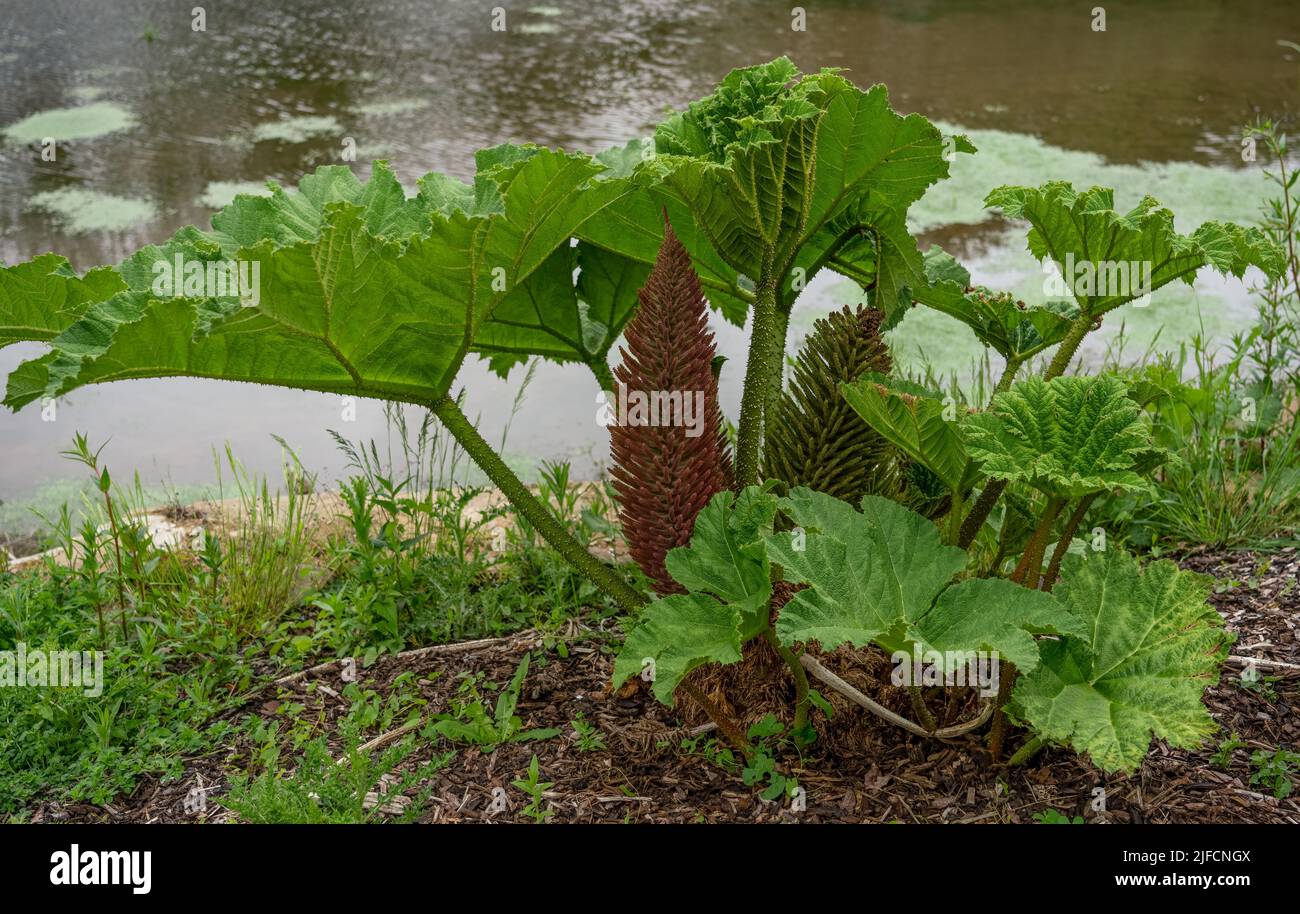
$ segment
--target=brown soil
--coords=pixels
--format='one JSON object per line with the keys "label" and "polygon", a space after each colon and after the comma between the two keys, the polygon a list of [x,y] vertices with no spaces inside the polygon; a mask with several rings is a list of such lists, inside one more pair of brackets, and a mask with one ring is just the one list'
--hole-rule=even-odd
{"label": "brown soil", "polygon": [[[991,766],[977,737],[946,743],[912,736],[836,698],[834,720],[819,723],[819,740],[801,757],[790,748],[778,760],[806,791],[806,810],[795,812],[782,803],[764,801],[739,776],[680,748],[697,719],[689,710],[681,717],[636,686],[611,694],[609,632],[571,629],[567,659],[545,649],[535,632],[442,653],[417,652],[381,659],[361,676],[383,695],[398,674],[414,672],[430,713],[446,709],[460,672],[481,670],[492,682],[507,682],[525,650],[535,658],[517,710],[526,727],[557,727],[563,734],[551,740],[501,746],[491,753],[464,747],[436,777],[432,800],[421,822],[523,821],[524,795],[511,785],[537,754],[554,822],[1028,822],[1046,808],[1111,823],[1223,822],[1300,823],[1300,792],[1279,802],[1266,787],[1250,785],[1252,751],[1300,747],[1300,725],[1293,710],[1300,701],[1300,645],[1297,641],[1299,556],[1294,549],[1273,555],[1190,553],[1182,559],[1184,566],[1216,575],[1222,584],[1212,600],[1238,638],[1233,655],[1290,664],[1258,667],[1261,677],[1280,677],[1263,690],[1239,683],[1244,661],[1233,661],[1205,697],[1214,719],[1245,742],[1224,768],[1212,763],[1216,740],[1193,752],[1156,743],[1138,773],[1106,776],[1066,750],[1049,749],[1017,769]],[[190,761],[183,779],[167,784],[146,778],[131,796],[104,807],[45,802],[32,812],[34,821],[159,822],[233,820],[221,803],[230,768],[246,764],[249,746],[235,745]],[[324,711],[327,729],[346,709],[340,668],[332,667],[305,675],[283,687],[269,686],[231,716],[273,716],[282,701],[301,702],[309,719]],[[778,661],[759,652],[745,662],[757,683],[729,702],[747,722],[761,717],[792,690]],[[906,714],[906,698],[880,681],[879,658],[835,654],[825,663],[884,703]],[[580,712],[603,733],[606,751],[579,752],[570,723]],[[212,787],[207,812],[187,815],[182,804],[193,786]],[[494,787],[504,788],[511,804],[506,813],[489,813]],[[950,721],[965,719],[970,704],[963,700],[946,709]],[[407,765],[429,758],[437,747],[425,741]],[[713,675],[702,682],[721,690],[734,684]],[[1104,789],[1105,811],[1095,809],[1098,788]]]}

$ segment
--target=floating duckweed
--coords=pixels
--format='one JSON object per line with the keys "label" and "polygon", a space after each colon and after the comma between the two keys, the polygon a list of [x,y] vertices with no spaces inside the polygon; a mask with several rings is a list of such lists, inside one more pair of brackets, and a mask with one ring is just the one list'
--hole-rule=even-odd
{"label": "floating duckweed", "polygon": [[51,213],[68,234],[85,234],[94,232],[121,231],[153,219],[156,214],[155,206],[147,200],[117,196],[79,188],[65,188],[38,193],[29,198],[28,208]]}
{"label": "floating duckweed", "polygon": [[92,138],[134,127],[137,120],[128,109],[112,102],[98,102],[92,104],[38,112],[4,128],[3,133],[8,140],[18,143],[39,142],[48,137],[63,141]]}
{"label": "floating duckweed", "polygon": [[335,117],[327,115],[323,116],[304,115],[286,118],[279,121],[261,124],[255,127],[252,134],[254,142],[273,141],[288,143],[302,143],[320,135],[332,134],[337,135],[342,133],[342,127]]}
{"label": "floating duckweed", "polygon": [[214,181],[208,183],[198,201],[202,206],[213,209],[220,209],[231,203],[237,195],[268,196],[272,193],[266,186],[264,182],[248,181]]}
{"label": "floating duckweed", "polygon": [[1179,229],[1187,232],[1208,219],[1254,223],[1269,189],[1265,178],[1258,169],[1237,170],[1191,162],[1116,164],[1095,153],[1056,147],[1030,135],[997,130],[968,130],[952,124],[935,123],[945,134],[964,133],[978,149],[977,155],[957,154],[951,165],[951,178],[931,187],[924,197],[909,210],[909,227],[915,232],[953,224],[977,224],[989,218],[982,201],[990,189],[1006,184],[1035,186],[1049,180],[1066,180],[1079,189],[1095,186],[1114,187],[1116,208],[1122,211],[1135,205],[1147,193],[1177,214]]}
{"label": "floating duckweed", "polygon": [[429,104],[428,100],[412,99],[401,99],[396,101],[366,103],[356,107],[356,112],[364,116],[380,117],[402,114],[427,108]]}

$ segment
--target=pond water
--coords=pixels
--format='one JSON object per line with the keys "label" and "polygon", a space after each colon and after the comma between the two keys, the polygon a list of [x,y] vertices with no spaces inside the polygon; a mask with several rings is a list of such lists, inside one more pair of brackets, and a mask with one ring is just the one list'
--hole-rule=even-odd
{"label": "pond water", "polygon": [[[1105,32],[1093,31],[1091,4],[1037,0],[1004,3],[828,0],[807,7],[806,31],[792,31],[791,5],[742,0],[565,0],[508,9],[506,33],[491,30],[492,3],[400,1],[361,5],[333,0],[239,0],[205,3],[206,31],[194,31],[190,0],[6,0],[0,18],[0,259],[12,263],[51,249],[67,255],[79,269],[110,262],[189,223],[205,224],[214,208],[271,178],[289,185],[318,165],[338,161],[345,137],[355,141],[359,163],[386,157],[408,186],[430,169],[468,178],[475,149],[511,140],[595,151],[648,132],[666,111],[706,93],[730,69],[788,54],[803,68],[846,67],[858,84],[889,84],[894,106],[966,131],[980,149],[914,209],[914,227],[964,260],[981,283],[1015,289],[1025,299],[1043,298],[1041,269],[1025,252],[1023,232],[989,216],[980,202],[992,186],[1056,178],[1115,186],[1123,208],[1147,191],[1174,209],[1185,232],[1207,217],[1251,221],[1266,191],[1259,166],[1241,162],[1238,126],[1258,115],[1284,115],[1300,100],[1300,60],[1276,39],[1298,39],[1294,2],[1203,2],[1109,6]],[[212,480],[212,451],[227,442],[250,467],[275,473],[282,465],[277,433],[327,478],[342,469],[327,428],[357,439],[383,434],[382,406],[364,401],[349,424],[336,397],[215,382],[164,379],[79,390],[46,422],[38,407],[0,415],[0,498],[10,507],[64,492],[79,469],[55,457],[77,429],[112,442],[106,454],[118,478],[137,469],[148,485],[166,481],[184,491]],[[580,476],[594,473],[607,455],[606,433],[595,423],[597,388],[585,369],[542,364],[512,425],[507,449],[522,469],[544,458],[572,460]],[[1136,350],[1154,337],[1169,345],[1201,328],[1219,338],[1248,323],[1254,306],[1241,284],[1207,280],[1156,295],[1150,307],[1122,315]],[[899,360],[965,371],[977,350],[965,329],[937,314],[912,313],[893,337]],[[472,359],[462,371],[469,411],[493,440],[501,434],[523,372],[501,381]],[[815,283],[796,305],[792,348],[820,313],[855,298],[852,286],[829,279]],[[723,378],[724,408],[737,412],[745,333],[718,321],[719,346],[732,360]],[[0,376],[41,349],[21,344],[0,351]],[[61,137],[56,161],[42,160],[40,140]]]}

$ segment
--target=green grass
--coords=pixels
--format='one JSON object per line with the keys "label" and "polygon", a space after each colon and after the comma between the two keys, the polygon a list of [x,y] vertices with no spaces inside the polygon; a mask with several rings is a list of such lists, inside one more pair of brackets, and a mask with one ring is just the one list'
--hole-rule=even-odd
{"label": "green grass", "polygon": [[[21,685],[0,691],[0,817],[23,818],[42,799],[103,805],[130,793],[147,774],[171,781],[184,777],[188,758],[234,744],[244,730],[221,714],[242,706],[275,676],[329,659],[355,656],[364,667],[383,654],[435,643],[500,635],[530,627],[556,633],[569,619],[609,617],[615,611],[590,584],[501,509],[468,516],[463,510],[479,490],[446,485],[465,459],[427,425],[408,427],[395,419],[396,446],[354,445],[355,475],[344,484],[341,532],[322,542],[314,480],[289,453],[281,485],[249,475],[229,451],[218,467],[218,497],[228,497],[223,521],[174,550],[155,545],[140,524],[152,499],[137,479],[121,485],[107,469],[113,455],[79,437],[67,455],[85,465],[89,479],[76,510],[65,503],[47,516],[50,542],[72,561],[50,556],[20,574],[0,570],[0,650],[103,651],[103,692]],[[358,804],[385,774],[389,791],[406,789],[404,762],[419,741],[442,738],[429,729],[371,757],[357,751],[365,731],[382,730],[413,707],[391,706],[350,684],[345,695],[352,707],[338,731],[345,764],[329,759],[328,735],[286,702],[285,732],[250,717],[263,749],[251,768],[233,777],[229,806],[247,821],[371,821],[377,812]],[[547,467],[542,494],[573,528],[593,537],[612,530],[612,504],[606,496],[581,501],[564,465]],[[437,754],[415,779],[425,780],[446,760]]]}
{"label": "green grass", "polygon": [[181,776],[184,756],[217,744],[231,733],[227,725],[209,723],[254,681],[248,659],[215,643],[211,628],[178,620],[144,619],[135,622],[129,643],[122,641],[116,627],[109,628],[109,644],[100,642],[92,605],[102,597],[80,572],[52,566],[37,575],[0,575],[0,650],[14,651],[20,642],[29,650],[103,651],[103,694],[91,698],[80,689],[25,686],[0,689],[0,809],[0,814],[16,813],[35,797],[46,793],[62,800],[101,804],[131,790],[140,776],[149,772],[172,778]]}

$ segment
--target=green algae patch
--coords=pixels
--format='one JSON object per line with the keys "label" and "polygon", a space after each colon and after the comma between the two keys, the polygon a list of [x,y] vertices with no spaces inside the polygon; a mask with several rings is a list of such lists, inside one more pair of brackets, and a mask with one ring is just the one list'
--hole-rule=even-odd
{"label": "green algae patch", "polygon": [[1254,225],[1270,188],[1260,168],[1236,170],[1190,162],[1116,164],[1095,153],[1059,148],[1030,135],[997,130],[972,130],[935,122],[946,133],[964,133],[979,150],[975,155],[957,154],[950,167],[950,179],[931,187],[924,197],[909,210],[909,227],[915,232],[953,224],[978,224],[990,217],[982,202],[989,190],[1002,185],[1036,186],[1049,180],[1066,180],[1080,190],[1094,186],[1113,187],[1117,209],[1123,211],[1137,204],[1143,195],[1150,195],[1177,214],[1178,230],[1187,231],[1207,220],[1225,220]]}
{"label": "green algae patch", "polygon": [[213,209],[221,209],[233,202],[236,196],[242,195],[259,196],[270,196],[271,192],[264,182],[250,181],[214,181],[207,184],[198,201],[202,206]]}
{"label": "green algae patch", "polygon": [[344,131],[337,119],[331,115],[319,116],[306,115],[290,117],[277,121],[257,125],[252,132],[253,142],[274,141],[286,143],[301,143],[322,135],[339,135]]}
{"label": "green algae patch", "polygon": [[70,234],[121,231],[152,220],[157,214],[152,202],[135,198],[122,197],[79,188],[65,188],[31,195],[27,208],[46,212],[53,216],[63,229]]}
{"label": "green algae patch", "polygon": [[358,105],[354,110],[359,114],[369,117],[382,117],[399,115],[425,109],[431,104],[428,100],[414,99],[400,99],[391,101],[378,101]]}
{"label": "green algae patch", "polygon": [[88,139],[132,128],[136,125],[136,118],[127,108],[112,102],[97,102],[90,104],[35,113],[4,128],[2,132],[6,139],[15,143],[39,142],[48,137],[52,137],[57,141]]}

